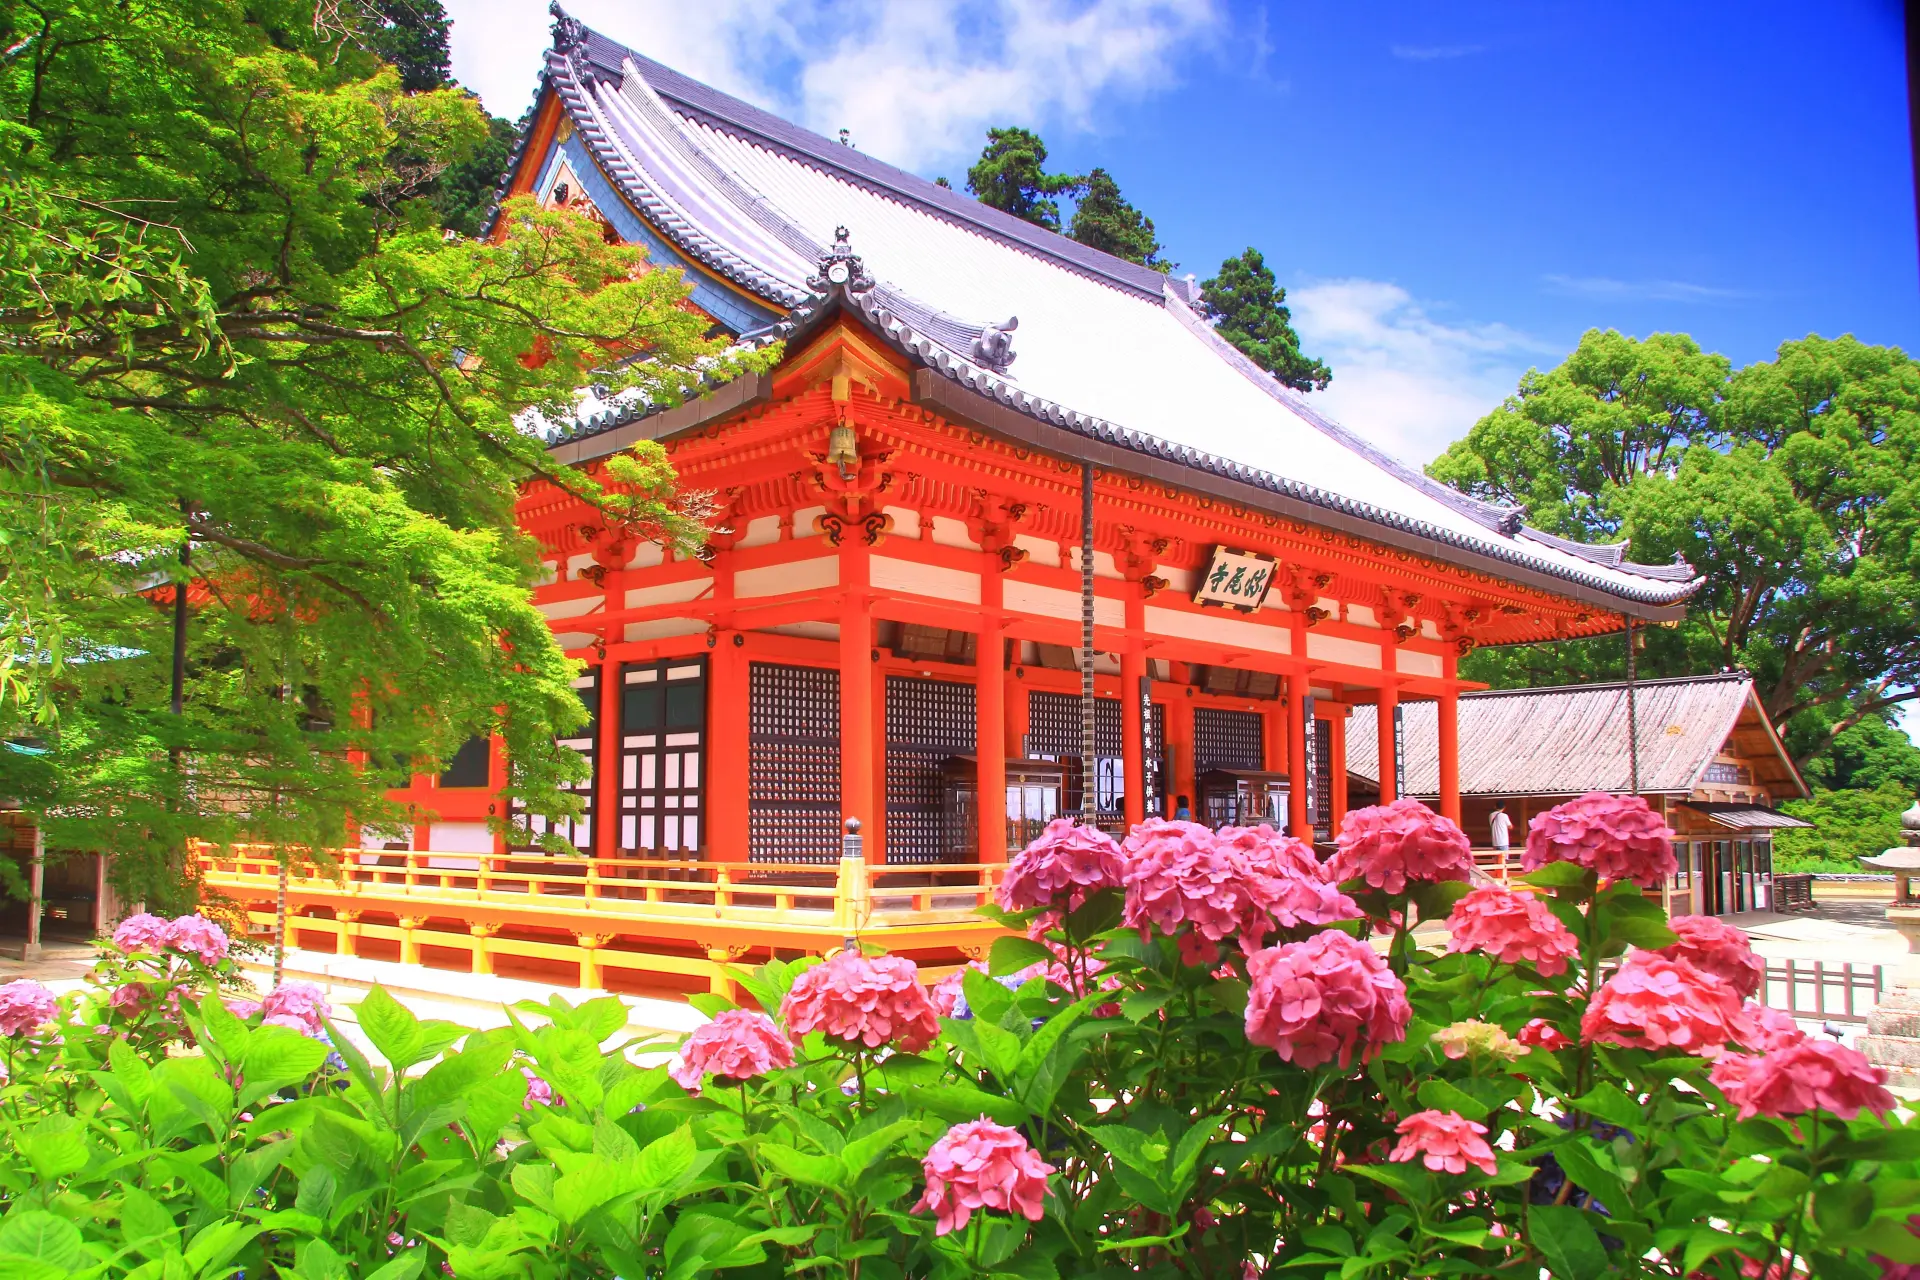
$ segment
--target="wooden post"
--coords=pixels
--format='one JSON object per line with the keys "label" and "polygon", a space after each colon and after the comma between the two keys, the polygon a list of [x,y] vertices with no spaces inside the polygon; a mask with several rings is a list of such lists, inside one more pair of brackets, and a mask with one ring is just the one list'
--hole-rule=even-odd
{"label": "wooden post", "polygon": [[989,609],[986,598],[1000,596],[997,557],[988,557],[982,573],[983,609],[991,619],[980,629],[976,644],[975,695],[976,701],[976,836],[977,862],[1001,862],[1008,856],[1006,818],[1006,754],[1004,749],[1006,688],[1003,657],[1004,641],[997,619],[998,601]]}
{"label": "wooden post", "polygon": [[472,951],[471,972],[477,975],[490,975],[494,973],[494,958],[491,952],[489,941],[491,937],[498,933],[500,925],[493,923],[478,923],[469,925],[469,933],[476,941]]}
{"label": "wooden post", "polygon": [[[601,662],[595,750],[594,841],[593,853],[602,859],[619,856],[620,800],[621,708],[624,694],[620,661],[608,659]],[[608,637],[610,643],[620,637]]]}
{"label": "wooden post", "polygon": [[1190,668],[1185,664],[1174,664],[1173,681],[1179,688],[1170,691],[1166,706],[1168,749],[1171,766],[1168,790],[1172,803],[1168,810],[1170,816],[1177,811],[1178,797],[1186,795],[1195,820],[1201,812],[1194,768],[1194,704]]}
{"label": "wooden post", "polygon": [[1288,805],[1288,824],[1290,833],[1297,838],[1309,841],[1313,839],[1308,806],[1309,788],[1314,784],[1308,768],[1305,734],[1308,728],[1305,718],[1305,705],[1310,689],[1308,678],[1303,672],[1286,676],[1286,717],[1287,767],[1289,782]]}
{"label": "wooden post", "polygon": [[1349,804],[1347,769],[1346,730],[1348,710],[1340,709],[1331,716],[1329,740],[1330,802],[1329,829],[1332,834],[1338,834]]}
{"label": "wooden post", "polygon": [[424,922],[424,917],[408,916],[400,916],[397,921],[402,932],[400,961],[404,964],[421,964],[419,943],[415,933]]}
{"label": "wooden post", "polygon": [[710,744],[706,793],[709,858],[721,862],[747,862],[750,842],[748,796],[749,792],[750,672],[739,631],[719,631],[711,665]]}
{"label": "wooden post", "polygon": [[[710,992],[730,1000],[735,999],[738,994],[737,983],[726,976],[723,967],[710,978]],[[708,959],[717,966],[726,966],[738,958],[738,953],[731,947],[710,947],[706,949]]]}
{"label": "wooden post", "polygon": [[[1397,798],[1395,712],[1397,704],[1397,690],[1391,683],[1391,675],[1380,690],[1377,711],[1378,770],[1379,776],[1379,802],[1383,805],[1391,803]],[[1383,645],[1383,651],[1391,655],[1391,649]]]}
{"label": "wooden post", "polygon": [[603,969],[598,959],[598,951],[611,939],[611,935],[597,934],[577,934],[576,943],[585,953],[580,963],[579,986],[588,990],[604,989]]}
{"label": "wooden post", "polygon": [[1120,654],[1121,676],[1122,743],[1124,784],[1123,811],[1126,825],[1130,829],[1144,820],[1147,808],[1145,743],[1146,739],[1146,717],[1151,714],[1146,697],[1146,660],[1138,641],[1144,626],[1136,626],[1135,612],[1143,613],[1140,603],[1131,597],[1127,602],[1127,638]]}
{"label": "wooden post", "polygon": [[847,591],[840,618],[839,654],[841,713],[841,802],[843,818],[858,817],[869,834],[866,853],[870,860],[876,856],[874,789],[875,766],[873,626],[867,594],[869,554],[855,527],[844,530],[839,551],[840,584]]}
{"label": "wooden post", "polygon": [[[1463,819],[1459,785],[1458,692],[1450,687],[1439,697],[1437,710],[1438,730],[1439,803],[1441,814],[1458,824]],[[1450,654],[1445,661],[1446,676],[1451,681],[1455,667],[1455,660]]]}
{"label": "wooden post", "polygon": [[335,913],[336,924],[336,944],[338,954],[350,957],[358,955],[359,921],[364,913],[359,910],[338,909]]}
{"label": "wooden post", "polygon": [[[42,920],[44,902],[45,836],[37,821],[34,828],[29,867],[29,894],[25,941],[21,955],[22,961],[31,961],[40,958],[42,951]],[[179,587],[176,592],[183,592],[185,587]]]}

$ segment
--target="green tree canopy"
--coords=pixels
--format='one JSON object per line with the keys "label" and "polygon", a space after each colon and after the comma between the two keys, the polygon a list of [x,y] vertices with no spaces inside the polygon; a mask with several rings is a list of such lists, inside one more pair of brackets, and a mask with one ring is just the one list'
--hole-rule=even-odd
{"label": "green tree canopy", "polygon": [[1022,127],[988,129],[988,142],[979,160],[969,168],[967,176],[968,191],[983,203],[1050,230],[1059,231],[1062,224],[1058,196],[1074,196],[1083,189],[1084,178],[1044,172],[1048,149],[1037,135]]}
{"label": "green tree canopy", "polygon": [[[1535,525],[1577,537],[1623,537],[1634,560],[1658,563],[1679,556],[1699,569],[1705,581],[1680,629],[1651,635],[1646,671],[1683,675],[1738,665],[1754,672],[1764,703],[1802,762],[1823,754],[1840,734],[1920,695],[1920,375],[1920,366],[1897,349],[1814,336],[1782,344],[1774,358],[1737,371],[1681,334],[1638,339],[1591,331],[1561,367],[1524,376],[1516,393],[1432,464],[1430,474],[1479,497],[1523,504]],[[1564,647],[1553,661],[1572,675],[1618,675],[1619,640]],[[1508,652],[1471,659],[1473,678],[1501,678],[1533,665]]]}
{"label": "green tree canopy", "polygon": [[[536,423],[564,418],[587,383],[670,401],[738,362],[705,337],[678,272],[650,271],[640,250],[604,244],[596,223],[521,201],[506,209],[496,243],[445,236],[424,189],[487,138],[487,119],[465,92],[413,92],[333,17],[358,11],[301,0],[173,0],[109,7],[82,0],[50,0],[0,12],[0,19],[0,397],[0,739],[45,752],[0,751],[0,790],[39,809],[58,845],[114,851],[134,893],[172,899],[184,839],[245,836],[314,847],[340,843],[357,823],[401,823],[381,796],[392,761],[430,768],[471,735],[501,733],[514,797],[537,814],[568,810],[558,787],[581,768],[552,738],[581,718],[572,672],[528,594],[542,567],[511,519],[520,484],[543,477],[602,507],[608,520],[685,548],[701,540],[699,499],[678,499],[658,448],[617,460],[598,478],[548,466]],[[182,715],[170,714],[175,583],[192,580]]]}
{"label": "green tree canopy", "polygon": [[1286,294],[1256,249],[1249,247],[1243,254],[1224,260],[1217,276],[1202,283],[1204,305],[1215,322],[1217,332],[1283,384],[1297,390],[1324,390],[1333,375],[1324,363],[1305,355],[1291,323],[1290,311],[1284,304]]}
{"label": "green tree canopy", "polygon": [[1086,176],[1084,192],[1077,201],[1068,233],[1070,238],[1091,247],[1138,264],[1166,271],[1171,265],[1161,256],[1164,246],[1156,239],[1153,222],[1123,198],[1117,184],[1103,168],[1095,168]]}

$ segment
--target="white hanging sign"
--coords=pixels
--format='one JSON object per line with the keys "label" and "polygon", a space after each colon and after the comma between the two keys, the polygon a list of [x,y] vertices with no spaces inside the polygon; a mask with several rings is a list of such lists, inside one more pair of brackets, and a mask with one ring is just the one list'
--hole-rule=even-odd
{"label": "white hanging sign", "polygon": [[1236,551],[1218,545],[1194,595],[1195,603],[1203,605],[1223,605],[1249,612],[1260,608],[1271,586],[1277,567],[1275,558],[1257,553]]}

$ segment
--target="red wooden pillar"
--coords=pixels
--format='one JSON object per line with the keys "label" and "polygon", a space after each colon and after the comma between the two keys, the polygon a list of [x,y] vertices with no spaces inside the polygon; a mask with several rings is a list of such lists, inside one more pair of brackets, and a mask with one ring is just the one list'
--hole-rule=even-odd
{"label": "red wooden pillar", "polygon": [[1396,745],[1394,727],[1397,690],[1389,682],[1380,689],[1377,710],[1378,767],[1379,779],[1379,802],[1384,805],[1397,800]]}
{"label": "red wooden pillar", "polygon": [[1448,654],[1444,660],[1443,674],[1449,685],[1440,696],[1437,710],[1438,732],[1439,807],[1441,814],[1459,824],[1463,818],[1459,790],[1458,693],[1452,685],[1456,670],[1456,659]]}
{"label": "red wooden pillar", "polygon": [[872,657],[874,630],[867,592],[869,564],[868,550],[851,528],[843,536],[839,552],[839,576],[845,595],[840,617],[839,653],[841,718],[841,800],[843,817],[858,817],[868,838],[864,847],[869,861],[877,861],[879,826],[874,806],[876,757],[874,736],[875,672]]}
{"label": "red wooden pillar", "polygon": [[715,646],[710,654],[708,779],[705,791],[707,857],[716,862],[746,862],[749,856],[748,776],[750,675],[740,632],[729,606],[734,602],[734,553],[729,545],[714,554]]}
{"label": "red wooden pillar", "polygon": [[1139,584],[1133,583],[1130,587],[1125,603],[1125,635],[1120,648],[1123,774],[1124,780],[1123,813],[1125,824],[1130,829],[1144,820],[1146,809],[1145,717],[1151,713],[1142,692],[1147,671],[1144,650],[1144,600]]}
{"label": "red wooden pillar", "polygon": [[1329,830],[1337,836],[1348,807],[1346,732],[1348,711],[1343,708],[1335,711],[1330,718],[1329,750],[1330,794]]}
{"label": "red wooden pillar", "polygon": [[[1030,692],[1020,677],[1009,671],[1006,680],[1004,740],[1006,753],[1009,759],[1022,759],[1026,757],[1026,738],[1030,721]],[[1018,665],[1018,654],[1016,650],[1015,659],[1015,670],[1025,670]]]}
{"label": "red wooden pillar", "polygon": [[1286,680],[1287,771],[1289,776],[1288,823],[1291,835],[1309,841],[1313,838],[1308,809],[1308,799],[1313,780],[1307,768],[1305,704],[1310,692],[1309,680],[1305,672],[1289,675]]}
{"label": "red wooden pillar", "polygon": [[1201,813],[1194,769],[1194,703],[1190,669],[1185,663],[1175,663],[1172,672],[1173,682],[1180,687],[1170,691],[1166,704],[1166,722],[1170,767],[1168,815],[1177,813],[1179,796],[1187,796],[1192,816],[1196,817]]}
{"label": "red wooden pillar", "polygon": [[1008,855],[1006,824],[1006,730],[1007,674],[1004,661],[1002,564],[997,554],[982,555],[980,572],[982,625],[976,639],[975,668],[976,722],[976,788],[977,862],[988,863],[1004,861]]}
{"label": "red wooden pillar", "polygon": [[[600,665],[595,754],[594,836],[596,857],[616,858],[621,852],[621,717],[623,690],[620,660],[607,658]],[[606,636],[608,644],[620,643],[621,635]]]}

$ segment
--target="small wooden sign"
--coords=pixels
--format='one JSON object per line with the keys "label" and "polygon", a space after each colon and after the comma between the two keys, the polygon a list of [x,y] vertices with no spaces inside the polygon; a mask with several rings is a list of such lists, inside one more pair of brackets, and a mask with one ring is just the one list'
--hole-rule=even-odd
{"label": "small wooden sign", "polygon": [[1275,558],[1257,553],[1236,551],[1223,546],[1216,546],[1210,563],[1202,577],[1194,596],[1195,602],[1202,605],[1224,605],[1249,613],[1260,608],[1272,584],[1277,566]]}

